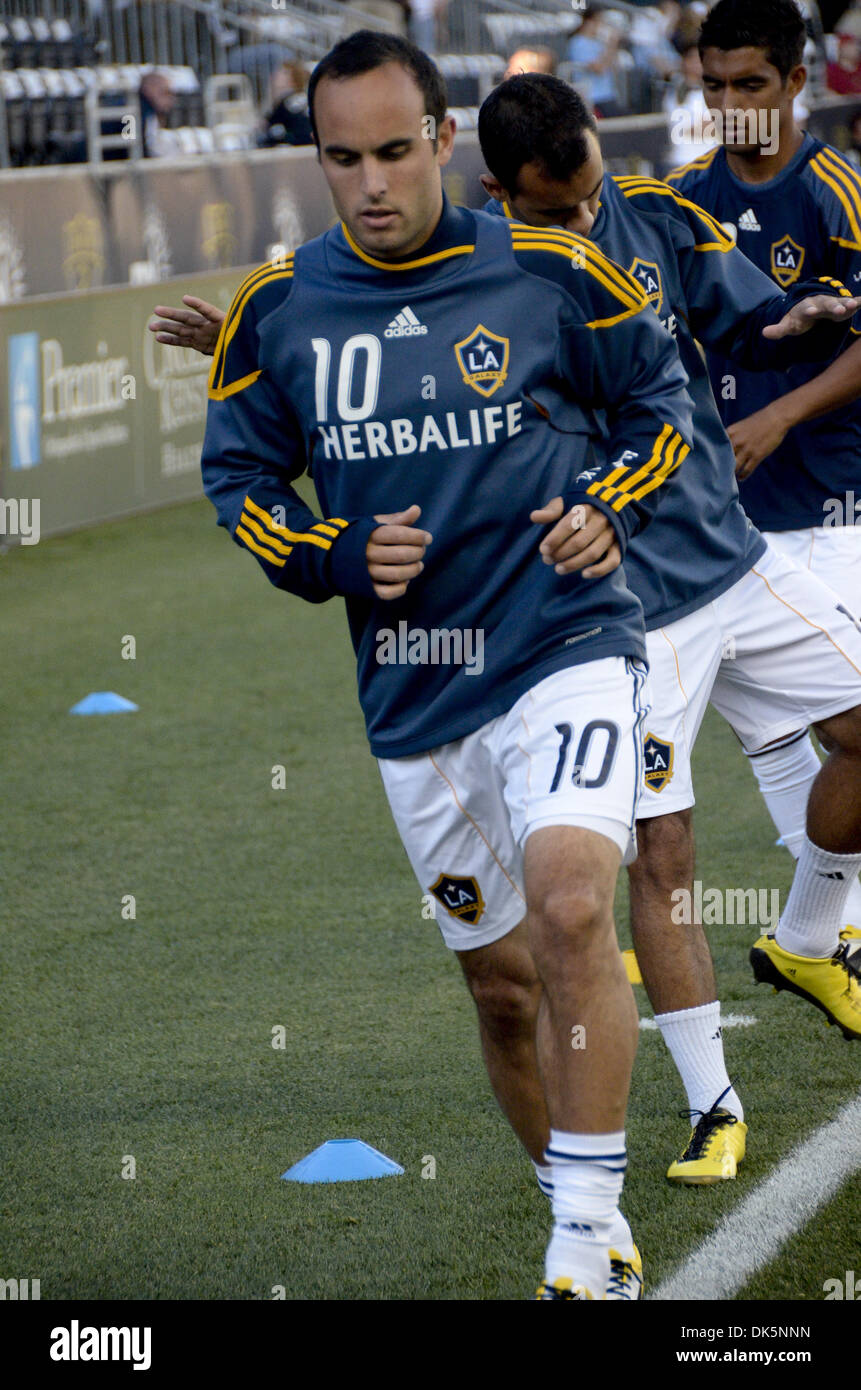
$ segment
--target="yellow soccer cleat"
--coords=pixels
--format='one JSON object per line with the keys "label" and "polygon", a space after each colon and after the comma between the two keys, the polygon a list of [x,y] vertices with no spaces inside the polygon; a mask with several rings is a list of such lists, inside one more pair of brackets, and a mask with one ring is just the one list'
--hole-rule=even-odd
{"label": "yellow soccer cleat", "polygon": [[776,990],[788,990],[811,1002],[825,1014],[829,1024],[838,1026],[847,1040],[861,1040],[861,955],[850,952],[850,941],[844,939],[831,957],[819,959],[796,955],[783,950],[772,935],[764,935],[757,940],[750,953],[750,960],[757,983],[771,983]]}
{"label": "yellow soccer cleat", "polygon": [[607,1301],[638,1301],[644,1297],[644,1287],[642,1261],[638,1248],[633,1244],[633,1256],[626,1258],[614,1248],[610,1249],[611,1272],[605,1295]]}
{"label": "yellow soccer cleat", "polygon": [[851,961],[854,956],[861,963],[861,928],[851,924],[847,924],[840,933],[840,938],[841,942],[845,942],[847,947],[847,960]]}
{"label": "yellow soccer cleat", "polygon": [[540,1284],[536,1293],[536,1300],[541,1301],[549,1300],[572,1301],[576,1300],[583,1301],[587,1300],[592,1301],[594,1295],[583,1285],[575,1285],[570,1278],[560,1278],[550,1284],[545,1280]]}
{"label": "yellow soccer cleat", "polygon": [[745,1157],[747,1125],[729,1111],[721,1108],[717,1102],[708,1112],[681,1112],[682,1115],[701,1115],[693,1129],[688,1144],[680,1158],[671,1164],[666,1175],[669,1180],[687,1185],[705,1185],[736,1178],[738,1164]]}

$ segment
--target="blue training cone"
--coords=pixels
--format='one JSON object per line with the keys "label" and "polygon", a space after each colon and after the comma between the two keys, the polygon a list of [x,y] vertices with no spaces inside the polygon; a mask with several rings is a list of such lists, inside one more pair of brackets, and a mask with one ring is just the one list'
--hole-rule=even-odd
{"label": "blue training cone", "polygon": [[71,708],[68,713],[79,715],[94,715],[118,712],[135,712],[139,710],[137,705],[114,692],[101,691],[91,693]]}
{"label": "blue training cone", "polygon": [[309,1183],[355,1181],[403,1174],[405,1169],[360,1139],[338,1139],[325,1142],[303,1158],[281,1175],[282,1180]]}

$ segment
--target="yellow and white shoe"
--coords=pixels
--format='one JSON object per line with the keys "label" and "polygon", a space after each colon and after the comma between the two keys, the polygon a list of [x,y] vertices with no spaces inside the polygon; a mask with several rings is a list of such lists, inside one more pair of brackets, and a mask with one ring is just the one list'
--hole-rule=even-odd
{"label": "yellow and white shoe", "polygon": [[861,955],[850,951],[850,940],[842,940],[838,948],[830,958],[818,959],[795,955],[783,950],[772,935],[764,935],[757,940],[750,952],[750,960],[757,983],[771,983],[776,991],[788,990],[811,1002],[825,1014],[829,1024],[838,1026],[847,1040],[861,1040]]}
{"label": "yellow and white shoe", "polygon": [[535,1296],[538,1301],[552,1300],[567,1301],[593,1301],[593,1295],[585,1285],[575,1285],[570,1278],[560,1278],[550,1284],[545,1280],[540,1284]]}
{"label": "yellow and white shoe", "polygon": [[688,1144],[681,1156],[670,1165],[667,1174],[669,1180],[687,1185],[705,1185],[736,1178],[737,1166],[745,1157],[747,1125],[729,1111],[721,1108],[717,1102],[708,1112],[680,1112],[684,1114],[699,1114],[700,1118],[692,1130]]}
{"label": "yellow and white shoe", "polygon": [[632,1256],[626,1257],[614,1248],[610,1249],[611,1272],[605,1295],[607,1301],[638,1301],[644,1297],[644,1288],[642,1258],[636,1245],[632,1245]]}

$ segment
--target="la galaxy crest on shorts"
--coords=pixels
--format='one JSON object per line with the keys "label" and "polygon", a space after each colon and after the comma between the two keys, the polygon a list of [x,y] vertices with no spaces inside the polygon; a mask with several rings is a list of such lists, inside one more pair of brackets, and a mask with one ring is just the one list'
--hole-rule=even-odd
{"label": "la galaxy crest on shorts", "polygon": [[645,761],[644,778],[647,786],[654,792],[660,792],[672,779],[674,754],[674,743],[660,739],[652,733],[647,733],[644,742],[644,755]]}
{"label": "la galaxy crest on shorts", "polygon": [[444,874],[440,874],[436,881],[429,890],[440,903],[451,915],[472,925],[476,925],[480,921],[485,909],[485,903],[476,879],[472,877]]}

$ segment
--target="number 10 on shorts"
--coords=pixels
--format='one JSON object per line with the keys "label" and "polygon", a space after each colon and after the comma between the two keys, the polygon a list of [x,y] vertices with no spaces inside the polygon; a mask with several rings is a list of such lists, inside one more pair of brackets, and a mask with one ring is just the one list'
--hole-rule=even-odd
{"label": "number 10 on shorts", "polygon": [[[584,728],[577,743],[573,758],[568,757],[574,743],[575,730],[570,723],[559,723],[554,726],[560,737],[560,743],[557,761],[549,792],[555,793],[562,783],[567,767],[571,766],[570,777],[573,785],[587,789],[595,789],[604,786],[611,774],[619,747],[619,728],[612,720],[590,720]],[[603,733],[606,737],[603,759],[597,773],[591,777],[586,776],[586,765],[592,750],[593,739]]]}

